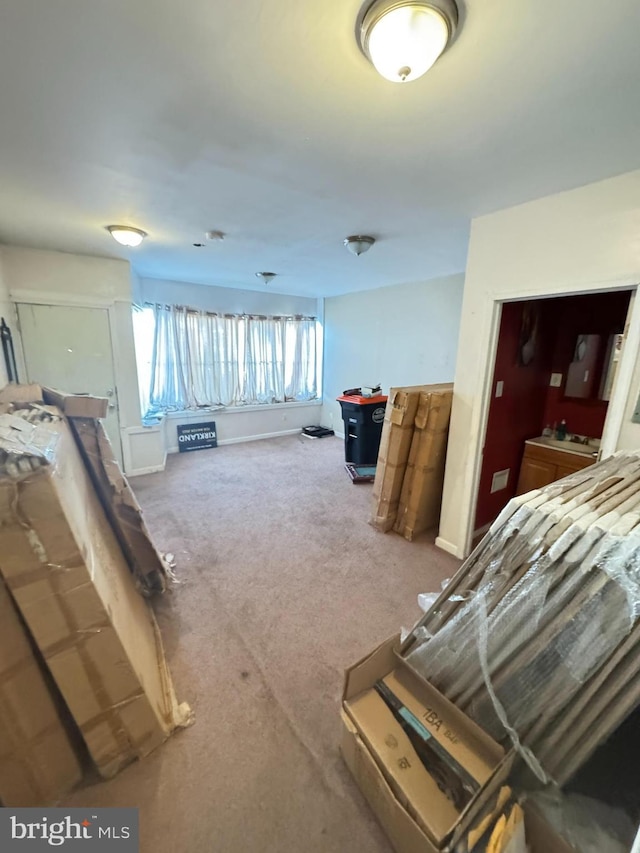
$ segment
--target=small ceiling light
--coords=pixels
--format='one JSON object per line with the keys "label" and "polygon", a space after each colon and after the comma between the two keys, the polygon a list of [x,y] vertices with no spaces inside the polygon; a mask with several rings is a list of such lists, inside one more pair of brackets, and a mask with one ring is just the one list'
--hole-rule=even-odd
{"label": "small ceiling light", "polygon": [[118,225],[111,225],[106,228],[115,240],[122,245],[129,247],[135,247],[139,246],[147,235],[144,231],[133,227]]}
{"label": "small ceiling light", "polygon": [[277,274],[270,272],[256,272],[255,275],[263,280],[264,284],[267,285],[275,278]]}
{"label": "small ceiling light", "polygon": [[222,231],[216,230],[208,230],[205,235],[208,240],[214,242],[220,242],[224,241],[225,235]]}
{"label": "small ceiling light", "polygon": [[454,35],[458,22],[458,11],[454,0],[374,0],[364,15],[358,34],[360,48],[381,75],[389,81],[399,83],[413,81],[427,72],[443,52]]}
{"label": "small ceiling light", "polygon": [[358,256],[368,251],[375,242],[375,238],[368,236],[350,236],[343,241],[348,251],[357,256]]}

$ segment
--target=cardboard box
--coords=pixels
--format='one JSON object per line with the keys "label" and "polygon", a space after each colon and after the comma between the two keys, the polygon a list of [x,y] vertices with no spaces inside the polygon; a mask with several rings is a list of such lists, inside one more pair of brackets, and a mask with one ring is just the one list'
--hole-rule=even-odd
{"label": "cardboard box", "polygon": [[89,475],[131,571],[145,594],[164,591],[166,587],[166,567],[150,536],[139,504],[113,453],[112,447],[101,422],[95,419],[75,417],[70,420],[70,426]]}
{"label": "cardboard box", "polygon": [[46,387],[42,389],[44,400],[47,404],[55,406],[67,417],[76,417],[102,419],[107,417],[109,402],[108,398],[95,397],[88,395],[68,394],[55,389]]}
{"label": "cardboard box", "polygon": [[450,384],[397,387],[390,389],[386,407],[373,491],[373,504],[370,522],[376,529],[386,532],[392,528],[395,522],[404,478],[414,432],[414,424],[421,392],[441,390],[453,390]]}
{"label": "cardboard box", "polygon": [[19,403],[43,403],[43,391],[40,385],[34,384],[30,384],[22,385],[13,383],[9,383],[0,390],[0,404]]}
{"label": "cardboard box", "polygon": [[410,541],[418,534],[436,525],[440,516],[448,435],[453,395],[452,390],[433,390],[421,392],[416,415],[414,432],[406,471],[402,487],[394,530]]}
{"label": "cardboard box", "polygon": [[462,763],[469,772],[478,774],[478,787],[467,803],[459,808],[443,792],[424,767],[406,732],[384,704],[373,700],[371,689],[380,679],[386,679],[399,690],[415,687],[414,674],[402,672],[403,663],[396,653],[400,645],[398,637],[393,637],[346,672],[342,711],[343,733],[341,747],[344,759],[398,853],[450,853],[462,839],[467,845],[476,821],[497,809],[500,790],[509,773],[513,757],[509,755],[431,685],[420,681],[420,695],[412,698],[414,709],[431,732],[442,733],[442,743],[451,741],[446,732],[457,738],[454,759]]}
{"label": "cardboard box", "polygon": [[391,529],[395,520],[403,480],[413,434],[415,414],[417,410],[419,391],[402,388],[391,388],[387,401],[373,489],[373,503],[370,523],[377,529],[385,532]]}
{"label": "cardboard box", "polygon": [[189,707],[177,703],[155,620],[147,603],[138,593],[119,545],[108,522],[85,469],[67,422],[60,416],[49,423],[27,424],[33,431],[30,444],[25,429],[20,430],[20,444],[11,445],[11,436],[0,441],[0,450],[11,453],[15,447],[21,448],[23,462],[31,462],[35,470],[22,466],[17,478],[0,465],[0,571],[80,730],[91,755],[102,775],[108,778],[132,760],[144,756],[164,741],[176,727],[189,721]]}
{"label": "cardboard box", "polygon": [[37,807],[52,804],[81,780],[82,772],[80,761],[76,753],[79,737],[73,730],[73,723],[40,659],[22,622],[4,582],[0,578],[0,803],[12,807]]}
{"label": "cardboard box", "polygon": [[533,803],[525,800],[524,807],[525,837],[531,853],[575,853],[574,848],[556,832]]}

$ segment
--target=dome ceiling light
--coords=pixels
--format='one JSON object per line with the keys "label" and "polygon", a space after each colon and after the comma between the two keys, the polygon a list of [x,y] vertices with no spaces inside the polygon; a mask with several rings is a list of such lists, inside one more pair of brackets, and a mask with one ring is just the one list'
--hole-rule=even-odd
{"label": "dome ceiling light", "polygon": [[453,38],[458,22],[458,11],[454,0],[374,0],[367,10],[357,33],[360,49],[385,79],[398,83],[409,82],[419,78],[431,68]]}
{"label": "dome ceiling light", "polygon": [[267,285],[275,278],[277,274],[270,272],[256,272],[255,275],[263,280],[264,284]]}
{"label": "dome ceiling light", "polygon": [[135,247],[139,246],[148,234],[143,230],[127,226],[119,225],[111,225],[106,227],[113,238],[119,243],[124,246],[131,247]]}
{"label": "dome ceiling light", "polygon": [[346,238],[343,242],[348,251],[357,256],[358,256],[368,251],[375,242],[375,238],[366,235],[362,236],[351,236]]}

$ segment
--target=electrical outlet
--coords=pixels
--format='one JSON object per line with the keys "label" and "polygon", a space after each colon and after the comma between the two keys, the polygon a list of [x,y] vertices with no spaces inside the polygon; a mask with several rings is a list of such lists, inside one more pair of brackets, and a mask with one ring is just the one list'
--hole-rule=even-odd
{"label": "electrical outlet", "polygon": [[561,387],[562,379],[563,375],[560,373],[552,373],[551,376],[550,383],[549,383],[551,387],[555,387],[557,388]]}
{"label": "electrical outlet", "polygon": [[497,381],[496,386],[496,388],[495,397],[498,398],[503,396],[504,388],[504,381]]}

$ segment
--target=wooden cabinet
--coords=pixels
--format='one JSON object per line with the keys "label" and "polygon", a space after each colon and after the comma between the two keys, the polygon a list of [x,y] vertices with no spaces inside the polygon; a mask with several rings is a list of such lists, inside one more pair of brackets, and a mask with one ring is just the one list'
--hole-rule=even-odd
{"label": "wooden cabinet", "polygon": [[593,464],[597,460],[589,455],[576,453],[550,447],[546,447],[526,442],[524,454],[520,470],[517,488],[517,494],[519,495],[546,485]]}

